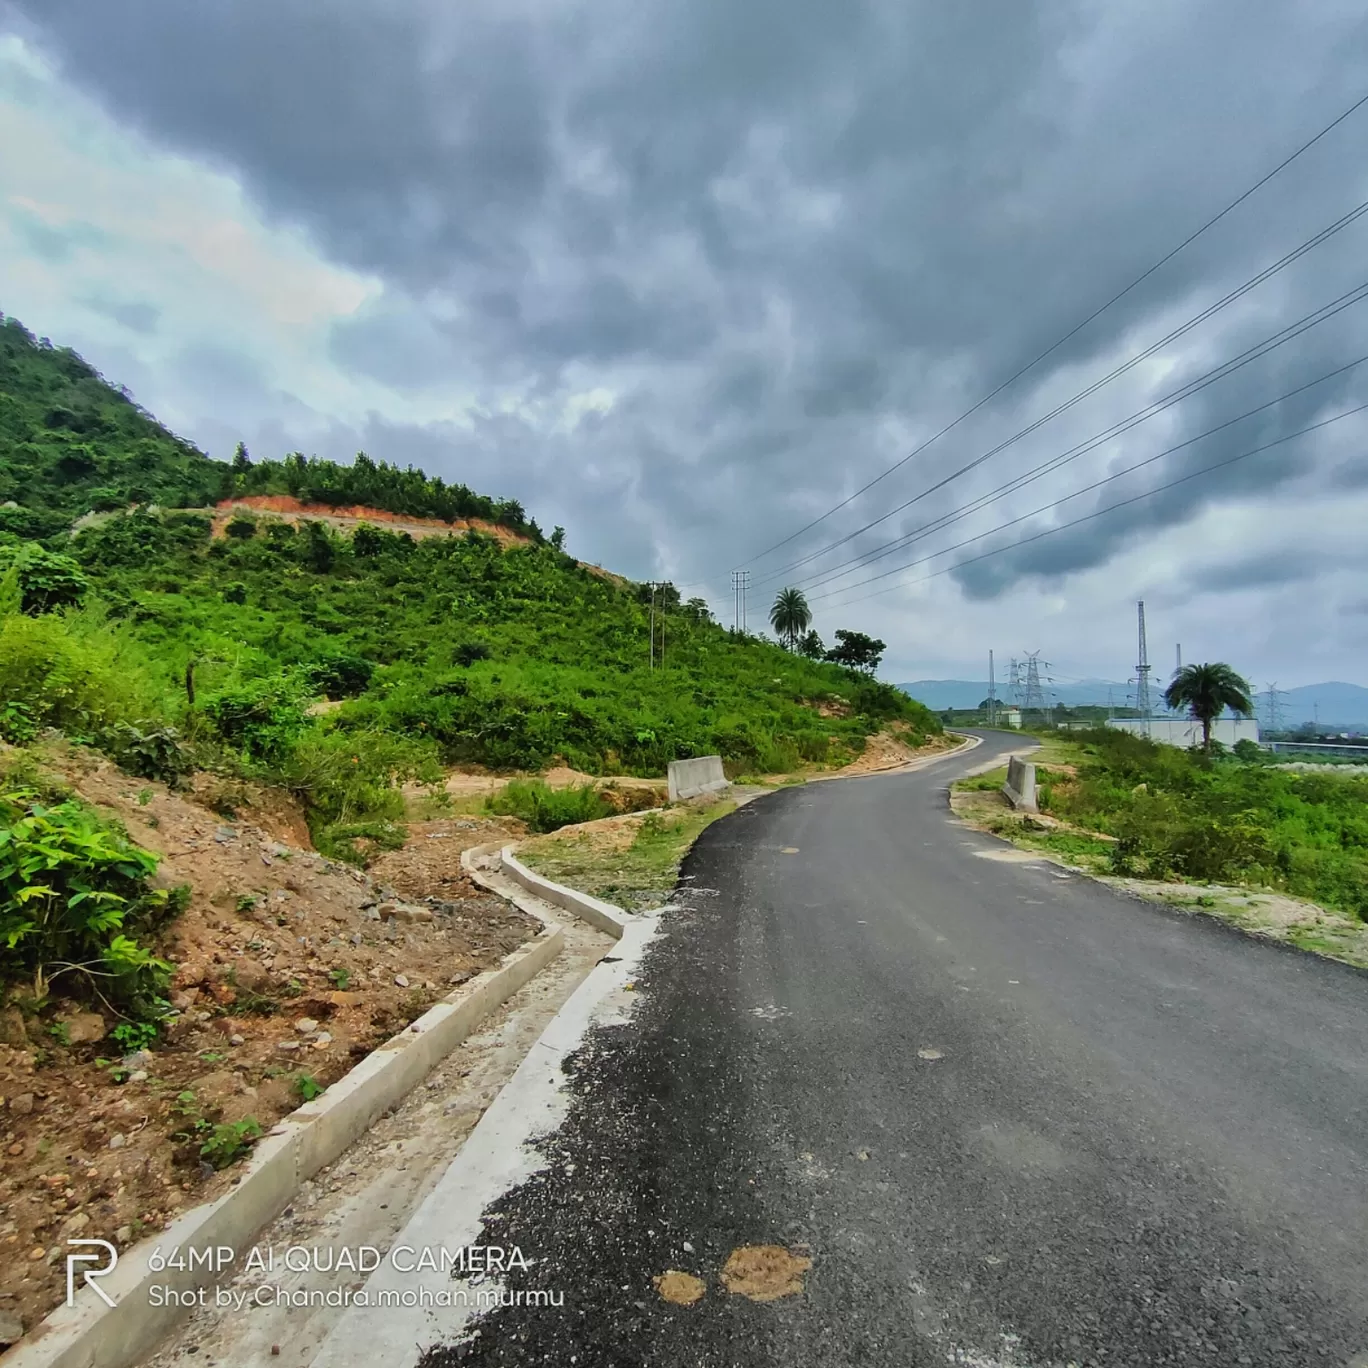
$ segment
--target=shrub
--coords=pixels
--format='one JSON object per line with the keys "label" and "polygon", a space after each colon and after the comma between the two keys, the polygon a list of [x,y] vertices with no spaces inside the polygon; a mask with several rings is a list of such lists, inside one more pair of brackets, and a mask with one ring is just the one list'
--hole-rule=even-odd
{"label": "shrub", "polygon": [[52,980],[71,975],[75,985],[103,1000],[144,1016],[156,1015],[173,967],[144,949],[133,937],[150,933],[183,908],[189,894],[185,888],[171,892],[150,886],[159,857],[134,845],[123,832],[74,799],[52,802],[30,788],[0,792],[0,978],[7,983],[30,978],[35,996],[44,997]]}
{"label": "shrub", "polygon": [[452,660],[455,665],[467,668],[476,662],[490,658],[491,652],[489,645],[479,641],[468,641],[457,644],[452,651]]}
{"label": "shrub", "polygon": [[[0,571],[11,585],[17,585],[20,609],[27,614],[36,615],[78,605],[89,591],[90,585],[80,565],[69,557],[48,551],[36,543],[27,543],[16,551],[0,547]],[[5,597],[4,591],[0,591],[0,600]]]}
{"label": "shrub", "polygon": [[360,656],[349,654],[338,654],[312,663],[305,668],[306,675],[313,688],[331,698],[343,698],[356,696],[364,691],[372,678],[375,667],[372,661]]}
{"label": "shrub", "polygon": [[193,759],[183,746],[176,728],[150,724],[140,727],[124,722],[119,722],[100,731],[95,738],[97,745],[128,774],[164,782],[174,788],[194,769]]}
{"label": "shrub", "polygon": [[407,834],[402,822],[406,810],[401,784],[413,780],[433,785],[443,777],[432,742],[382,731],[317,725],[299,735],[277,762],[271,777],[288,788],[303,802],[316,847],[326,855],[364,866],[377,851],[401,847]]}
{"label": "shrub", "polygon": [[615,809],[592,784],[553,790],[541,780],[514,780],[488,799],[485,807],[493,814],[517,816],[535,832],[542,833],[552,831],[564,826],[594,820],[611,815]]}
{"label": "shrub", "polygon": [[155,716],[164,711],[164,697],[146,663],[146,656],[125,629],[110,623],[97,609],[81,609],[30,617],[15,613],[0,616],[0,708],[18,709],[33,728],[57,727],[76,737],[87,737],[99,727]]}
{"label": "shrub", "polygon": [[220,1123],[213,1125],[199,1150],[201,1157],[217,1170],[227,1168],[250,1152],[252,1146],[265,1132],[255,1117],[247,1117],[232,1123]]}
{"label": "shrub", "polygon": [[306,678],[296,671],[287,671],[273,676],[245,680],[225,687],[203,703],[203,710],[223,740],[243,753],[250,761],[280,762],[309,721],[306,709],[311,690]]}

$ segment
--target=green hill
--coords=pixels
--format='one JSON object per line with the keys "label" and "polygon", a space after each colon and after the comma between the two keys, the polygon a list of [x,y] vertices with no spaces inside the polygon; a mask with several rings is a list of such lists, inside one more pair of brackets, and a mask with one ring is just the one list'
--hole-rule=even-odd
{"label": "green hill", "polygon": [[304,501],[338,505],[366,505],[395,513],[444,519],[479,517],[541,540],[541,533],[515,500],[497,501],[412,470],[403,470],[360,456],[351,467],[292,454],[281,461],[252,462],[243,450],[231,464],[215,461],[162,426],[135,403],[126,391],[112,387],[76,353],[35,338],[18,320],[0,315],[0,504],[15,503],[21,508],[0,508],[0,529],[39,539],[57,534],[83,513],[150,504],[173,508],[201,507],[234,495],[289,494]]}
{"label": "green hill", "polygon": [[[134,772],[165,777],[196,764],[286,784],[306,802],[319,839],[342,851],[403,811],[395,785],[460,761],[531,771],[561,761],[591,773],[661,774],[673,758],[720,752],[733,772],[777,772],[852,759],[870,733],[896,720],[921,736],[940,729],[923,706],[863,674],[728,632],[670,587],[655,590],[655,667],[651,663],[651,590],[583,567],[544,538],[519,506],[377,463],[213,461],[159,426],[71,352],[44,346],[11,320],[0,331],[0,491],[10,503],[0,524],[0,738],[20,740],[47,726],[100,746]],[[239,513],[216,539],[202,505],[231,494],[287,491],[305,500],[373,506],[428,517],[486,517],[525,534],[510,547],[479,533],[413,539],[363,522],[343,535],[322,523]],[[75,518],[114,509],[72,533]]]}

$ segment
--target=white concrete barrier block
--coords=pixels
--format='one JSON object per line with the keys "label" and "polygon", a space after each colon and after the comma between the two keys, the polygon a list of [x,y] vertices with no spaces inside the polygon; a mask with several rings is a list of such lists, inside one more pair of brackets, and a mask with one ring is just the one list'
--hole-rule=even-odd
{"label": "white concrete barrier block", "polygon": [[674,802],[725,789],[729,786],[723,770],[721,757],[714,755],[670,762],[668,768],[669,801]]}
{"label": "white concrete barrier block", "polygon": [[1015,809],[1030,812],[1038,812],[1035,765],[1016,756],[1010,756],[1008,763],[1008,775],[1002,791]]}

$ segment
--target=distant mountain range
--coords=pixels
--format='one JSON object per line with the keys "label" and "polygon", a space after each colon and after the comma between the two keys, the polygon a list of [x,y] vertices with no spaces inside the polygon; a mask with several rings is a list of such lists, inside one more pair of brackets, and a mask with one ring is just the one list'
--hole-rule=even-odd
{"label": "distant mountain range", "polygon": [[[1344,682],[1333,681],[1278,691],[1278,715],[1281,726],[1292,727],[1314,721],[1332,730],[1368,727],[1368,688]],[[904,683],[897,686],[935,711],[975,708],[987,696],[987,681],[953,680],[923,680]],[[1069,706],[1084,704],[1106,705],[1110,699],[1117,707],[1128,704],[1133,687],[1127,682],[1099,680],[1047,685],[1048,700]],[[1265,725],[1269,722],[1267,693],[1257,695],[1259,721]],[[1008,689],[999,681],[998,697],[1007,702]]]}

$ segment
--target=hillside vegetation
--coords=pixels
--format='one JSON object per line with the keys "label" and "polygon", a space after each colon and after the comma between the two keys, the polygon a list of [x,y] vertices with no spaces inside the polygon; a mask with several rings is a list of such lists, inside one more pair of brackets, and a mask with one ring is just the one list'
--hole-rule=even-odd
{"label": "hillside vegetation", "polygon": [[[562,533],[546,540],[521,507],[360,457],[352,467],[307,460],[214,462],[165,430],[72,353],[37,342],[12,319],[0,331],[0,495],[15,506],[0,510],[0,738],[19,743],[48,727],[99,747],[133,773],[173,780],[197,766],[229,770],[287,787],[305,803],[319,848],[356,860],[397,839],[404,781],[435,780],[453,763],[532,771],[562,761],[586,772],[661,775],[670,759],[717,752],[737,771],[777,772],[853,759],[869,734],[896,719],[921,736],[941,729],[923,707],[866,675],[723,630],[697,599],[685,604],[671,588],[655,591],[655,668],[651,668],[650,590],[585,568],[561,551]],[[336,506],[362,504],[419,517],[483,518],[524,534],[510,547],[479,533],[416,539],[361,522],[350,532],[238,510],[217,538],[204,503],[275,490]]]}

